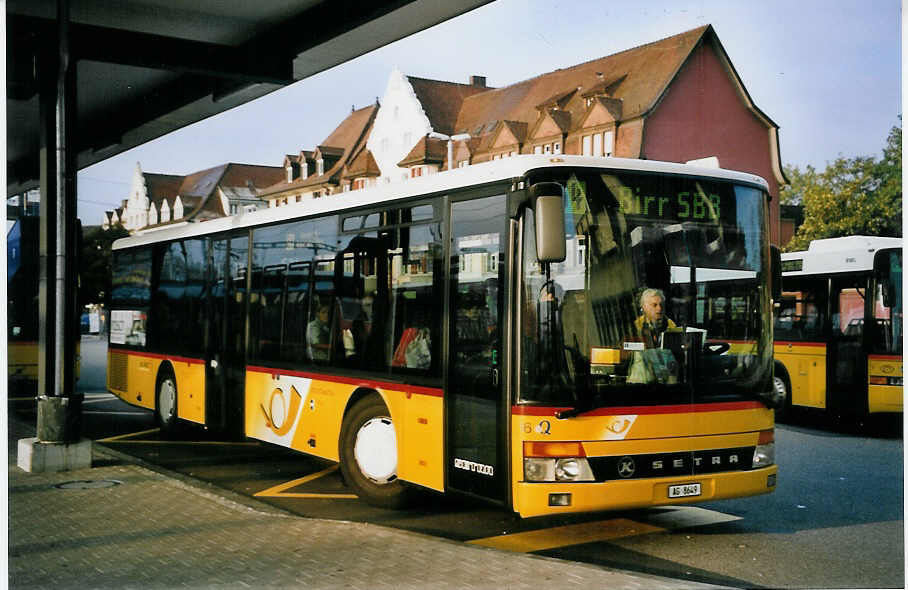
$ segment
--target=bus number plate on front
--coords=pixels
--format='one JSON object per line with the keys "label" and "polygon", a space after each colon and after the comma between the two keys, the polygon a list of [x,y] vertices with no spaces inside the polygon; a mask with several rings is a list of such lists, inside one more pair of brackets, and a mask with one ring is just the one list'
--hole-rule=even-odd
{"label": "bus number plate on front", "polygon": [[675,498],[699,496],[701,495],[701,483],[693,483],[691,484],[673,485],[668,487],[668,498]]}

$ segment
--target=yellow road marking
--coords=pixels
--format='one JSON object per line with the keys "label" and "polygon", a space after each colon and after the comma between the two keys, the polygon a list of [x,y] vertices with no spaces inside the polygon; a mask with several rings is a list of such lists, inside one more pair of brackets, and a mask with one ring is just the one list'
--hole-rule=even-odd
{"label": "yellow road marking", "polygon": [[526,553],[568,546],[666,531],[666,529],[627,519],[622,518],[610,520],[576,524],[533,531],[477,539],[467,542],[471,544]]}
{"label": "yellow road marking", "polygon": [[113,442],[120,444],[144,444],[167,445],[198,445],[202,446],[207,445],[232,446],[260,446],[257,441],[244,442],[224,441],[182,441],[135,439],[138,437],[159,432],[161,428],[155,428],[147,430],[120,435],[97,440],[96,442],[104,443]]}
{"label": "yellow road marking", "polygon": [[303,493],[285,492],[285,490],[313,481],[331,473],[339,469],[337,464],[323,470],[273,487],[254,494],[255,497],[275,497],[298,498],[309,498],[307,499],[317,498],[354,499],[358,497],[354,494],[314,493]]}
{"label": "yellow road marking", "polygon": [[119,435],[98,440],[97,442],[123,442],[128,439],[152,433],[158,432],[161,429],[157,428],[147,430],[138,432]]}
{"label": "yellow road marking", "polygon": [[[182,445],[205,446],[259,446],[259,443],[255,442],[210,441],[194,441],[190,440],[184,441],[156,440],[151,439],[133,440],[117,440],[103,439],[96,442],[114,442],[118,444],[143,444],[169,446]],[[112,437],[115,439],[118,437]]]}

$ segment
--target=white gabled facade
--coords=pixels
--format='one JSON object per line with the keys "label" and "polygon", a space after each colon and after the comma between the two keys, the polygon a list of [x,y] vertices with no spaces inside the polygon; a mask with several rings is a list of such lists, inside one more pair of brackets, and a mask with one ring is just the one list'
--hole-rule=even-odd
{"label": "white gabled facade", "polygon": [[149,211],[150,203],[147,194],[147,190],[143,173],[139,162],[137,162],[132,178],[129,195],[124,204],[120,220],[124,228],[131,231],[144,227],[149,224]]}
{"label": "white gabled facade", "polygon": [[381,171],[380,182],[397,182],[409,178],[409,170],[396,166],[410,151],[420,138],[433,131],[431,124],[413,88],[405,75],[396,68],[391,74],[368,140],[367,146]]}

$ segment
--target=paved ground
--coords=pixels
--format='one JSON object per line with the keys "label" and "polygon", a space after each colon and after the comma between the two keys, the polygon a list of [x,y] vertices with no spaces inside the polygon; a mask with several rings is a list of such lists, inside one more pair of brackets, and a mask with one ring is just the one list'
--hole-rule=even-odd
{"label": "paved ground", "polygon": [[34,436],[34,427],[9,419],[8,483],[9,487],[9,587],[13,589],[40,588],[136,588],[393,588],[397,589],[492,588],[498,589],[583,588],[679,589],[716,587],[583,564],[486,548],[367,524],[302,518],[194,480],[127,462],[96,444],[92,469],[48,474],[30,474],[16,467],[17,439]]}

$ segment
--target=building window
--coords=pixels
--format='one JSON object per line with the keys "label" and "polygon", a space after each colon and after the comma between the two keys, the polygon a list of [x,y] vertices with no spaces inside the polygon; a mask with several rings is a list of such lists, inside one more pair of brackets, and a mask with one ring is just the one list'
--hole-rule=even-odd
{"label": "building window", "polygon": [[592,155],[592,137],[588,135],[582,137],[582,148],[581,155],[588,156]]}
{"label": "building window", "polygon": [[305,179],[308,177],[308,163],[304,162],[302,163],[301,172],[302,178]]}
{"label": "building window", "polygon": [[609,157],[613,155],[614,147],[614,131],[607,131],[603,133],[603,155]]}
{"label": "building window", "polygon": [[602,150],[602,135],[599,133],[597,133],[592,136],[592,155],[597,157],[601,157],[603,155]]}
{"label": "building window", "polygon": [[423,167],[419,166],[415,166],[410,168],[410,178],[414,178],[422,176],[423,172]]}
{"label": "building window", "polygon": [[553,145],[553,153],[556,154],[560,154],[561,152],[561,143],[556,141]]}
{"label": "building window", "polygon": [[286,179],[287,183],[288,183],[292,182],[293,178],[292,166],[287,165],[286,170],[286,174],[287,172]]}
{"label": "building window", "polygon": [[543,146],[537,145],[538,146],[534,146],[533,151],[534,154],[542,154],[543,152]]}
{"label": "building window", "polygon": [[552,151],[552,146],[551,144],[547,144],[543,146],[543,150],[545,154],[550,154]]}
{"label": "building window", "polygon": [[316,162],[317,171],[317,175],[321,176],[322,175],[324,174],[324,160],[320,157]]}
{"label": "building window", "polygon": [[468,166],[469,165],[469,161],[467,160],[462,160],[458,162],[458,167],[460,168],[464,168]]}
{"label": "building window", "polygon": [[366,180],[363,178],[358,178],[353,181],[352,186],[352,190],[360,190],[365,188],[366,186]]}
{"label": "building window", "polygon": [[316,191],[312,193],[313,199],[316,199],[321,198],[322,194],[321,191]]}

